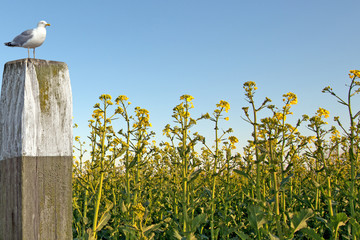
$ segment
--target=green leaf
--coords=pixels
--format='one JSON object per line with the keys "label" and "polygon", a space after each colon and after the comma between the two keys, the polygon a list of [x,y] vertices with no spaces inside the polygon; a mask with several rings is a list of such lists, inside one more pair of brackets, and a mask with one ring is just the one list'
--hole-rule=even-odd
{"label": "green leaf", "polygon": [[89,229],[87,229],[86,233],[87,231],[87,238],[88,236],[87,240],[95,240],[95,237],[93,235],[93,231],[90,227]]}
{"label": "green leaf", "polygon": [[354,218],[350,218],[349,223],[351,224],[352,228],[352,234],[358,237],[360,237],[360,225]]}
{"label": "green leaf", "polygon": [[353,119],[356,119],[359,115],[360,117],[360,111],[359,111],[354,115]]}
{"label": "green leaf", "polygon": [[121,211],[124,213],[126,213],[128,209],[125,204],[124,201],[121,201],[121,205],[120,203],[121,207]]}
{"label": "green leaf", "polygon": [[341,100],[342,101],[337,101],[337,102],[346,106],[348,106],[348,104]]}
{"label": "green leaf", "polygon": [[269,232],[269,236],[270,240],[279,240],[279,237],[276,236],[270,233]]}
{"label": "green leaf", "polygon": [[340,227],[345,225],[348,220],[348,218],[346,214],[342,212],[343,213],[339,213],[332,217],[330,219],[329,225],[331,229],[332,230],[337,232],[339,228]]}
{"label": "green leaf", "polygon": [[128,148],[123,147],[120,149],[121,150],[117,152],[117,157],[119,157],[125,153],[127,149]]}
{"label": "green leaf", "polygon": [[182,240],[183,239],[179,232],[175,229],[173,229],[173,237],[178,240]]}
{"label": "green leaf", "polygon": [[196,228],[200,226],[201,224],[205,222],[206,218],[206,214],[204,213],[197,215],[192,221],[191,225],[192,227],[193,232],[195,232]]}
{"label": "green leaf", "polygon": [[250,178],[248,174],[243,171],[236,169],[233,170],[233,171],[238,174],[245,177],[250,180]]}
{"label": "green leaf", "polygon": [[315,187],[318,188],[322,186],[316,181],[314,180],[316,179],[312,178],[312,181]]}
{"label": "green leaf", "polygon": [[111,202],[107,200],[105,207],[106,209],[102,215],[98,223],[97,222],[97,226],[95,230],[97,232],[101,230],[107,223],[110,219],[111,218],[111,214],[109,212],[113,207],[114,204]]}
{"label": "green leaf", "polygon": [[123,225],[121,226],[120,227],[120,228],[125,236],[128,238],[126,239],[135,239],[136,235],[136,231],[139,230],[133,227],[134,226],[127,225]]}
{"label": "green leaf", "polygon": [[248,211],[249,209],[249,214],[248,219],[250,223],[250,224],[254,229],[258,230],[266,223],[265,214],[260,208],[259,206],[249,206]]}
{"label": "green leaf", "polygon": [[106,208],[105,212],[109,212],[113,207],[114,206],[113,202],[112,202],[108,200],[106,200],[106,203],[105,208]]}
{"label": "green leaf", "polygon": [[289,182],[291,178],[294,174],[293,173],[291,174],[287,177],[282,180],[280,184],[280,189],[281,189]]}
{"label": "green leaf", "polygon": [[96,230],[95,231],[97,232],[101,230],[107,223],[110,219],[111,218],[111,214],[109,212],[105,212],[102,216],[97,224]]}
{"label": "green leaf", "polygon": [[155,233],[151,233],[148,237],[147,235],[147,239],[150,240],[154,239]]}
{"label": "green leaf", "polygon": [[302,209],[301,211],[295,214],[291,220],[291,227],[293,228],[292,232],[294,233],[302,229],[307,227],[307,225],[306,221],[313,216],[313,212],[312,209]]}
{"label": "green leaf", "polygon": [[251,240],[254,239],[250,237],[246,234],[241,231],[235,231],[236,234],[243,240]]}
{"label": "green leaf", "polygon": [[288,164],[288,166],[286,168],[283,173],[286,173],[287,172],[292,168],[293,164],[294,163],[292,163]]}
{"label": "green leaf", "polygon": [[215,239],[218,239],[219,231],[220,233],[220,228],[216,228],[218,229],[215,229],[215,233],[214,236],[215,234]]}
{"label": "green leaf", "polygon": [[189,181],[188,182],[190,183],[195,180],[196,180],[196,179],[203,170],[201,169],[197,169],[197,170],[191,173],[189,177]]}
{"label": "green leaf", "polygon": [[[264,160],[266,156],[266,152],[262,153],[264,154],[261,154],[258,160],[259,163],[262,163]],[[261,150],[261,149],[260,148],[260,150]]]}
{"label": "green leaf", "polygon": [[190,236],[189,240],[197,240],[197,239],[193,233],[190,233],[190,234],[189,238]]}
{"label": "green leaf", "polygon": [[300,231],[310,238],[307,239],[320,240],[324,240],[324,238],[317,234],[314,229],[308,228],[304,228]]}
{"label": "green leaf", "polygon": [[159,224],[154,224],[147,226],[143,228],[143,232],[146,234],[151,232],[154,231],[155,231],[161,227],[161,223],[157,223]]}
{"label": "green leaf", "polygon": [[138,160],[137,154],[132,161],[130,163],[127,168],[130,169],[135,166]]}

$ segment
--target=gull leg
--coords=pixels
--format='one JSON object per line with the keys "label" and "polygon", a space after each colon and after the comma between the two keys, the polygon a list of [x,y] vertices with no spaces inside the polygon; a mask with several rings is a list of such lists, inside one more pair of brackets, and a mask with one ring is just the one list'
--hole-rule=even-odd
{"label": "gull leg", "polygon": [[28,50],[28,58],[30,58],[29,48],[27,48]]}
{"label": "gull leg", "polygon": [[35,60],[35,48],[33,48],[33,52],[34,58]]}

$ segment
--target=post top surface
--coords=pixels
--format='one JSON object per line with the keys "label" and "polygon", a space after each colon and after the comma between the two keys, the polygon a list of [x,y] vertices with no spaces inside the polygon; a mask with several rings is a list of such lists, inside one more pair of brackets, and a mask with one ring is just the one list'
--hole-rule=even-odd
{"label": "post top surface", "polygon": [[28,63],[33,63],[38,65],[41,64],[66,64],[66,63],[58,61],[56,61],[40,59],[24,58],[25,59],[20,59],[7,62],[5,65],[10,64],[25,63],[30,62]]}

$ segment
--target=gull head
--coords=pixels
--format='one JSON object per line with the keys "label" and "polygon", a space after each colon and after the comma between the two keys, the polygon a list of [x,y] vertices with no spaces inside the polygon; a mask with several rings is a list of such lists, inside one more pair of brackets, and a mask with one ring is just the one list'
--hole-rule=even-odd
{"label": "gull head", "polygon": [[43,27],[50,26],[50,24],[43,20],[39,22],[37,26],[39,27]]}

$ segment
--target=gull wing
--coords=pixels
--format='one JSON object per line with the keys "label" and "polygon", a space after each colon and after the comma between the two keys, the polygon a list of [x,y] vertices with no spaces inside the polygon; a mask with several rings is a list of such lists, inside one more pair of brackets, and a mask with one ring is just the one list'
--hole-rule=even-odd
{"label": "gull wing", "polygon": [[33,35],[33,29],[29,30],[27,30],[23,32],[19,35],[14,38],[12,42],[13,45],[20,46],[20,47],[30,39]]}

